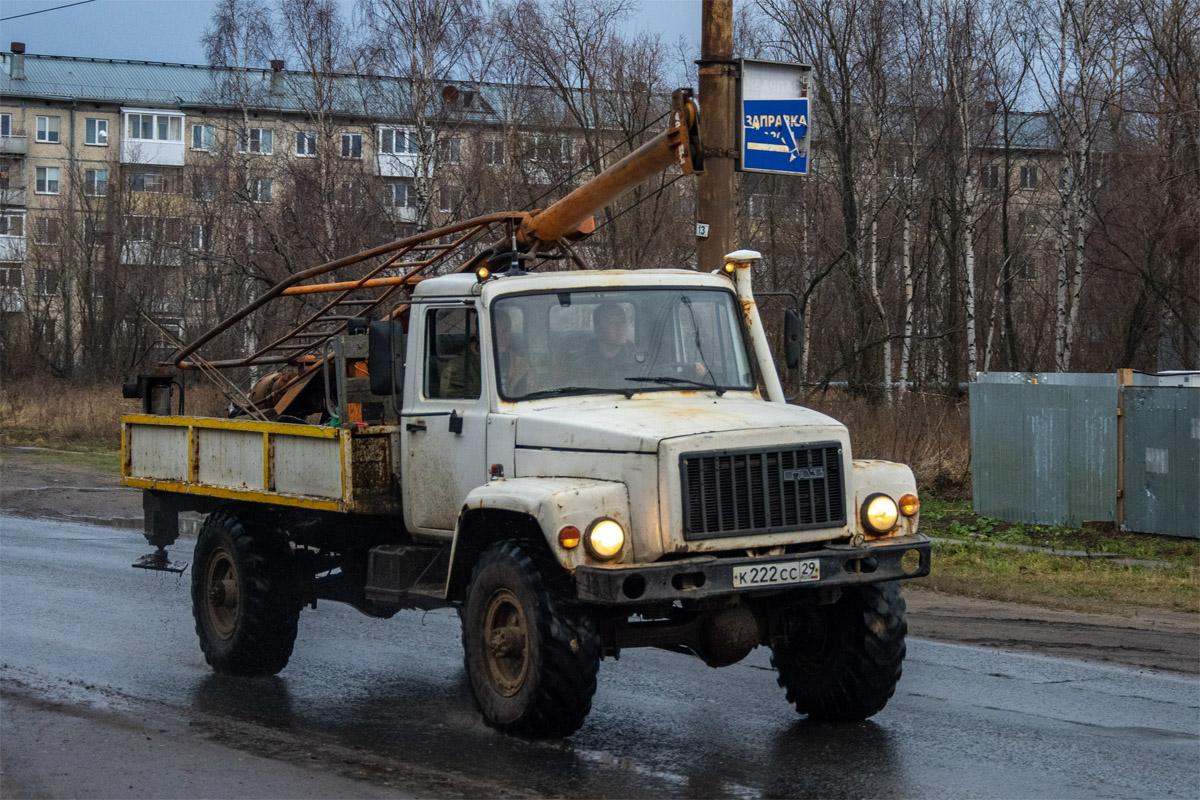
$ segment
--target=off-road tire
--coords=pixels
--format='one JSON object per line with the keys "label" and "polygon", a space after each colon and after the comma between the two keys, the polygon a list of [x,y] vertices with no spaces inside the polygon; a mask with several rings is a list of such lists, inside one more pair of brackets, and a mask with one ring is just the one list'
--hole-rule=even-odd
{"label": "off-road tire", "polygon": [[228,510],[218,510],[207,517],[198,536],[193,563],[191,589],[195,626],[206,661],[218,673],[257,676],[277,674],[288,664],[296,636],[300,607],[293,593],[292,552],[286,535],[268,523],[241,517]]}
{"label": "off-road tire", "polygon": [[[590,710],[600,658],[600,643],[595,620],[551,584],[563,582],[562,570],[533,545],[506,540],[492,546],[481,555],[471,575],[463,616],[463,642],[465,666],[478,707],[488,725],[502,731],[534,737],[566,737],[580,728]],[[524,646],[498,653],[488,629],[495,630],[498,618],[509,618],[525,631]]]}
{"label": "off-road tire", "polygon": [[883,709],[892,696],[902,673],[902,665],[906,652],[905,638],[907,631],[905,602],[900,593],[900,584],[894,581],[845,589],[841,599],[833,605],[796,608],[786,619],[786,635],[776,639],[772,646],[772,664],[778,672],[778,682],[798,711],[817,721],[857,721],[871,717]]}

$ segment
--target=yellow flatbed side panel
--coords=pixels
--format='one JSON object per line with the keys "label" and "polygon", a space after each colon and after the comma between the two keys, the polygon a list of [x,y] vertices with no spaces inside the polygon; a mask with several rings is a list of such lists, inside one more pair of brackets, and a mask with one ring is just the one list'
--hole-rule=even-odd
{"label": "yellow flatbed side panel", "polygon": [[391,465],[390,429],[377,427],[358,432],[310,425],[178,416],[126,415],[122,421],[122,484],[132,487],[320,509],[392,514],[400,509],[398,487]]}

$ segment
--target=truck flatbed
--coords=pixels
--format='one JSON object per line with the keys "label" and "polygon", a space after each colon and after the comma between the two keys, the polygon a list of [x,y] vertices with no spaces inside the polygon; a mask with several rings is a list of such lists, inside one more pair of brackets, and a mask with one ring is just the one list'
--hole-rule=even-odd
{"label": "truck flatbed", "polygon": [[128,415],[122,418],[122,486],[235,501],[266,503],[314,510],[371,514],[399,514],[401,507],[399,486],[394,476],[390,443],[397,427],[382,425],[337,428],[305,424],[186,416]]}

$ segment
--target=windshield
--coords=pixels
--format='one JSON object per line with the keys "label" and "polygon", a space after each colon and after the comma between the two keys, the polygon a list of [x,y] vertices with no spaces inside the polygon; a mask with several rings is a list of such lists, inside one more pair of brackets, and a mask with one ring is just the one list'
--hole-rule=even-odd
{"label": "windshield", "polygon": [[729,390],[752,390],[755,386],[732,293],[716,289],[644,288],[601,291],[563,291],[501,297],[492,304],[493,345],[500,395],[508,401],[569,394],[625,393],[702,388],[720,393]]}

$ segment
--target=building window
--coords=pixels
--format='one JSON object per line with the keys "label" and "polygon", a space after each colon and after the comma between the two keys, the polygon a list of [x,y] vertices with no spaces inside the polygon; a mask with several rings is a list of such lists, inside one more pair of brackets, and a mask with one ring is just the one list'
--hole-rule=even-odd
{"label": "building window", "polygon": [[361,159],[362,155],[362,138],[361,134],[353,133],[351,134],[342,134],[341,139],[341,157],[347,159]]}
{"label": "building window", "polygon": [[461,138],[454,137],[440,140],[438,143],[438,155],[441,162],[446,165],[458,165],[461,161]]}
{"label": "building window", "polygon": [[0,264],[0,288],[7,289],[20,289],[23,285],[23,272],[22,265],[18,263],[13,264]]}
{"label": "building window", "polygon": [[195,124],[191,126],[191,150],[211,152],[215,150],[215,126],[204,124]]}
{"label": "building window", "polygon": [[102,236],[107,232],[106,227],[106,222],[98,220],[84,221],[83,228],[84,247],[91,248],[100,244]]}
{"label": "building window", "polygon": [[182,115],[139,113],[131,113],[126,115],[126,138],[133,140],[182,142],[183,138],[182,133],[183,119]]}
{"label": "building window", "polygon": [[1033,165],[1029,165],[1020,167],[1020,188],[1025,189],[1036,189],[1038,184],[1038,174],[1037,167]]}
{"label": "building window", "polygon": [[981,168],[980,182],[982,187],[986,189],[995,189],[999,187],[999,165],[988,165]]}
{"label": "building window", "polygon": [[535,147],[536,157],[538,161],[545,164],[568,163],[571,159],[573,151],[573,144],[570,139],[550,136],[540,136],[535,138]]}
{"label": "building window", "polygon": [[0,214],[0,236],[24,237],[24,214],[18,213],[13,214]]}
{"label": "building window", "polygon": [[443,187],[438,190],[439,202],[439,210],[442,212],[455,212],[462,205],[463,199],[463,192],[461,188],[457,187]]}
{"label": "building window", "polygon": [[314,157],[317,153],[317,134],[313,131],[298,131],[296,134],[296,146],[295,155],[303,157]]}
{"label": "building window", "polygon": [[249,193],[251,201],[257,203],[268,203],[272,202],[273,196],[273,179],[270,177],[259,177],[251,179],[249,186]]}
{"label": "building window", "polygon": [[0,114],[0,138],[10,138],[12,134],[11,114],[3,113],[5,114]]}
{"label": "building window", "polygon": [[417,204],[416,192],[411,182],[401,180],[388,184],[388,190],[384,198],[384,205],[396,208],[415,208]]}
{"label": "building window", "polygon": [[486,164],[493,165],[502,165],[505,160],[505,142],[502,140],[490,140],[483,142],[482,149],[483,159]]}
{"label": "building window", "polygon": [[177,175],[150,170],[138,170],[127,173],[127,182],[129,191],[143,193],[178,193],[178,184]]}
{"label": "building window", "polygon": [[205,301],[212,295],[212,285],[210,279],[205,276],[191,276],[188,281],[188,287],[189,299],[196,301]]}
{"label": "building window", "polygon": [[1028,209],[1020,213],[1019,222],[1023,236],[1035,237],[1042,231],[1042,223],[1041,216],[1036,210]]}
{"label": "building window", "polygon": [[103,197],[107,195],[108,182],[108,169],[86,169],[85,174],[84,191],[86,195],[99,197]]}
{"label": "building window", "polygon": [[127,241],[135,242],[156,241],[170,243],[179,243],[181,236],[182,222],[180,218],[172,217],[131,216],[125,216],[125,228]]}
{"label": "building window", "polygon": [[58,245],[60,242],[60,229],[58,217],[37,217],[34,221],[34,243],[41,245]]}
{"label": "building window", "polygon": [[192,195],[193,200],[205,202],[212,201],[214,196],[212,186],[212,176],[205,174],[193,174],[191,179]]}
{"label": "building window", "polygon": [[273,155],[273,131],[268,128],[238,128],[238,150],[242,153],[251,153],[265,155]]}
{"label": "building window", "polygon": [[108,120],[96,118],[85,118],[85,145],[107,146],[108,142]]}
{"label": "building window", "polygon": [[211,230],[209,226],[202,224],[191,224],[189,232],[189,243],[192,250],[199,252],[207,252],[211,250]]}
{"label": "building window", "polygon": [[59,194],[59,168],[51,167],[36,167],[36,177],[35,192],[41,194]]}
{"label": "building window", "polygon": [[415,131],[391,128],[382,128],[379,133],[379,153],[396,155],[405,154],[414,154],[418,152],[418,143]]}
{"label": "building window", "polygon": [[56,116],[36,116],[36,133],[35,138],[37,142],[58,143],[60,140],[60,118]]}
{"label": "building window", "polygon": [[58,293],[59,283],[59,277],[57,273],[48,268],[36,268],[34,274],[34,292],[37,296],[46,297],[54,296]]}

